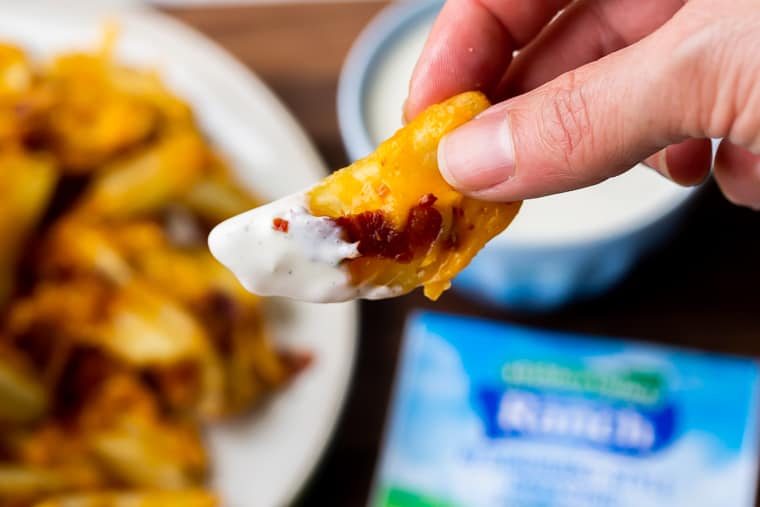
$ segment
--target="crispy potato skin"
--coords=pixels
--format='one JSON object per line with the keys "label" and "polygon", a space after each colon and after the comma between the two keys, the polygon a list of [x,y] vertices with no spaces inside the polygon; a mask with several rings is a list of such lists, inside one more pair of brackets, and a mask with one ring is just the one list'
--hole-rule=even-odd
{"label": "crispy potato skin", "polygon": [[400,233],[414,225],[409,214],[433,195],[433,207],[440,216],[440,225],[433,241],[416,249],[411,260],[368,255],[347,261],[355,285],[367,284],[400,287],[404,293],[423,285],[426,297],[437,299],[450,285],[450,280],[463,269],[487,242],[506,228],[519,210],[521,203],[488,203],[465,197],[448,185],[439,172],[437,162],[437,146],[443,136],[474,117],[489,106],[488,100],[479,92],[466,92],[429,108],[377,148],[374,153],[331,175],[311,190],[308,198],[312,214],[338,219],[380,212],[389,227]]}

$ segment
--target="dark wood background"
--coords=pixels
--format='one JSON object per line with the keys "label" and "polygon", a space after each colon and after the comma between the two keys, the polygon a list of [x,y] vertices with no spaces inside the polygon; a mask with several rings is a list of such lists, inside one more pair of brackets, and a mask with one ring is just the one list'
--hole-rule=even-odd
{"label": "dark wood background", "polygon": [[[665,247],[642,262],[619,287],[602,297],[546,315],[515,314],[470,301],[451,291],[433,305],[418,294],[390,301],[364,303],[360,349],[351,393],[331,448],[303,496],[298,506],[358,507],[365,504],[375,465],[404,321],[411,308],[426,308],[455,313],[477,315],[554,329],[626,337],[740,354],[760,355],[760,214],[728,205],[711,184],[677,235]],[[340,140],[335,111],[335,92],[340,69],[349,47],[364,25],[384,6],[383,1],[327,4],[173,9],[168,12],[211,37],[257,73],[275,91],[311,136],[329,167],[339,168],[348,162]]]}

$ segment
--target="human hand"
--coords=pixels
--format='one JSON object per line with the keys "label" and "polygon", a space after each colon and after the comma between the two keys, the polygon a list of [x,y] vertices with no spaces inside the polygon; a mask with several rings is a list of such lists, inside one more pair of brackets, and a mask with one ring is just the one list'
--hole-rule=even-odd
{"label": "human hand", "polygon": [[[512,201],[565,191],[590,185],[620,173],[642,160],[679,184],[694,185],[708,177],[711,163],[711,138],[723,138],[715,160],[714,177],[728,200],[760,210],[760,1],[750,0],[448,0],[436,22],[414,72],[404,113],[410,119],[430,104],[466,90],[481,89],[494,100],[506,99],[442,139],[438,154],[440,170],[449,183],[465,193],[485,200]],[[565,10],[549,25],[550,20],[565,6]]]}

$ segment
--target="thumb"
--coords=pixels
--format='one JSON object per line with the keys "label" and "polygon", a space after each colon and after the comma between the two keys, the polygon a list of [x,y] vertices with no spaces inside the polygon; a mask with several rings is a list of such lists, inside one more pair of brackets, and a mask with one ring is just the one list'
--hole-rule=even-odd
{"label": "thumb", "polygon": [[451,185],[467,194],[484,200],[513,201],[566,191],[593,184],[620,173],[659,149],[688,137],[684,127],[678,105],[687,103],[681,95],[679,81],[668,79],[667,63],[656,64],[663,56],[649,58],[651,44],[640,43],[567,73],[537,89],[494,106],[442,139],[439,145],[438,158],[441,173]]}

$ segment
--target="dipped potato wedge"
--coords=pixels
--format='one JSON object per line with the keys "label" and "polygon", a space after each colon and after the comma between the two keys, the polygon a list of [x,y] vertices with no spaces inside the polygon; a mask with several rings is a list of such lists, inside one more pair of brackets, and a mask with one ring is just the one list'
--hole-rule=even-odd
{"label": "dipped potato wedge", "polygon": [[363,297],[373,299],[397,296],[422,286],[427,297],[434,300],[450,287],[452,279],[464,268],[487,242],[506,228],[519,210],[521,203],[501,203],[485,202],[467,197],[452,188],[439,173],[437,158],[438,145],[443,136],[472,119],[490,105],[480,92],[466,92],[429,108],[383,143],[370,155],[334,173],[304,193],[292,195],[238,216],[219,225],[210,235],[209,242],[213,254],[236,274],[246,288],[258,294],[284,296],[316,302],[334,302]]}

